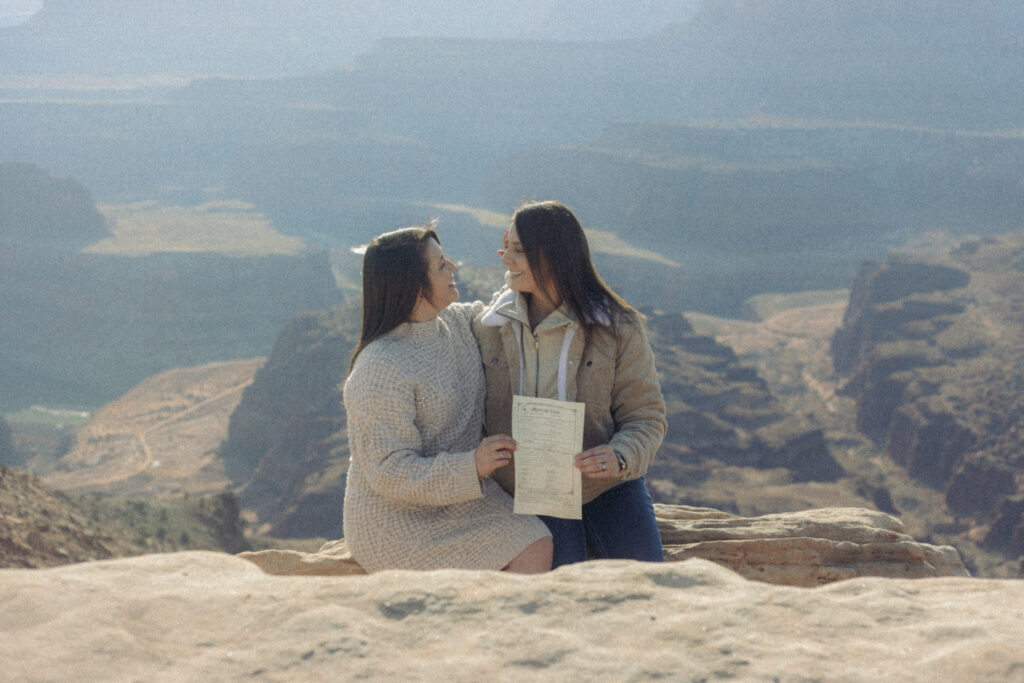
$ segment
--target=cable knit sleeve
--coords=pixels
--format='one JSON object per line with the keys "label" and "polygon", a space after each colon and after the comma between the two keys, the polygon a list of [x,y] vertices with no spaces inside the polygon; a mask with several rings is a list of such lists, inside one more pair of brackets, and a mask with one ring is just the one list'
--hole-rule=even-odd
{"label": "cable knit sleeve", "polygon": [[440,452],[430,456],[424,455],[423,441],[417,423],[417,382],[393,363],[377,356],[372,348],[367,348],[360,357],[345,385],[343,395],[348,418],[348,430],[353,460],[349,467],[359,467],[368,486],[378,494],[397,503],[410,506],[438,506],[454,504],[482,497],[483,489],[477,474],[474,452]]}

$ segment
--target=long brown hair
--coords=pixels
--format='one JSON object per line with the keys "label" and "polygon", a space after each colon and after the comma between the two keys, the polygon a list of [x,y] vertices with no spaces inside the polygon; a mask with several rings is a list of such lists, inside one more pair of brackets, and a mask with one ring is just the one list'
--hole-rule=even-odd
{"label": "long brown hair", "polygon": [[557,201],[528,202],[519,207],[513,217],[513,223],[531,271],[538,275],[537,284],[553,300],[563,302],[588,335],[596,324],[614,324],[622,314],[632,317],[638,315],[632,307],[606,284],[597,272],[592,262],[588,243],[580,222],[568,207]]}
{"label": "long brown hair", "polygon": [[350,373],[358,354],[369,344],[409,320],[420,292],[431,290],[425,251],[429,239],[439,241],[432,222],[424,227],[408,227],[381,234],[373,239],[366,248],[362,267],[363,297],[361,334],[349,364]]}

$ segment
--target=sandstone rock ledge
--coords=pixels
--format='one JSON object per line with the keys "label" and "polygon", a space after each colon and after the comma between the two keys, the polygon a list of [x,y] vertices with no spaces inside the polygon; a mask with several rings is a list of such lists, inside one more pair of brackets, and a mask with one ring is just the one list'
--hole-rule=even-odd
{"label": "sandstone rock ledge", "polygon": [[[729,568],[746,578],[776,584],[807,587],[863,576],[914,578],[969,575],[957,551],[951,547],[920,543],[904,533],[903,523],[892,515],[861,508],[828,508],[746,518],[707,508],[666,505],[655,505],[667,560],[706,559]],[[365,573],[354,561],[342,539],[325,544],[316,554],[285,550],[268,550],[239,554],[271,575],[355,575]]]}
{"label": "sandstone rock ledge", "polygon": [[807,590],[747,580],[720,565],[699,559],[661,564],[602,561],[564,567],[542,577],[471,571],[382,572],[367,576],[311,577],[268,575],[251,562],[222,553],[184,552],[77,564],[48,569],[0,569],[0,679],[7,681],[284,681],[339,680],[478,681],[706,679],[867,681],[1022,680],[1024,651],[1019,645],[1024,617],[1024,581],[953,577],[917,579],[856,578]]}

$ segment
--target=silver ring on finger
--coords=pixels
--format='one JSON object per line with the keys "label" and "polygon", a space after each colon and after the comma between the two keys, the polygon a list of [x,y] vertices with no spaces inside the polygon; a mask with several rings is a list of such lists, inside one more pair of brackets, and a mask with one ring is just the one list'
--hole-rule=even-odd
{"label": "silver ring on finger", "polygon": [[606,463],[602,462],[601,465],[602,472],[603,470],[604,472],[607,468]]}

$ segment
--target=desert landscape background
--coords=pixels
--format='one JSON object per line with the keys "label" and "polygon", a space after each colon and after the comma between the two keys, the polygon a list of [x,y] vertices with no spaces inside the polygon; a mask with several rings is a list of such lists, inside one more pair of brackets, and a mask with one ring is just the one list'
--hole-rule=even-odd
{"label": "desert landscape background", "polygon": [[1020,455],[1024,182],[1024,12],[1015,2],[768,2],[608,3],[586,20],[567,2],[537,0],[519,12],[452,7],[448,21],[407,4],[385,20],[374,2],[235,3],[197,10],[194,3],[47,2],[27,19],[0,26],[0,464],[4,467],[0,559],[6,567],[36,567],[162,551],[287,547],[312,551],[339,536],[348,446],[338,384],[359,328],[359,246],[381,231],[437,218],[446,250],[459,258],[463,298],[487,298],[502,278],[493,252],[519,200],[558,197],[585,222],[602,276],[647,315],[669,411],[670,432],[647,478],[656,503],[707,507],[746,516],[830,507],[862,507],[896,515],[919,542],[955,547],[974,577],[1019,578],[1024,556],[1024,456]]}
{"label": "desert landscape background", "polygon": [[[1020,627],[1024,602],[1024,341],[1024,6],[1010,0],[682,0],[524,0],[514,3],[353,0],[0,0],[0,618],[1,680],[306,680],[316,678],[495,680],[1023,680]],[[594,561],[533,577],[457,571],[362,573],[339,536],[349,447],[339,385],[359,327],[360,246],[382,231],[436,218],[446,252],[458,258],[461,296],[486,299],[503,278],[494,251],[519,201],[562,199],[581,217],[603,278],[645,313],[667,404],[670,430],[648,474],[668,563]]]}

